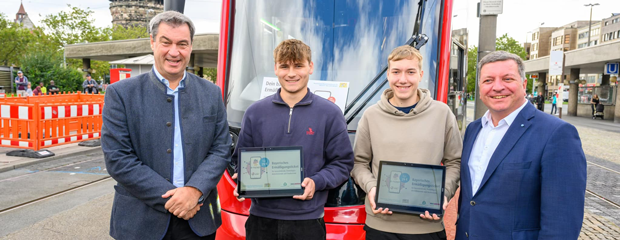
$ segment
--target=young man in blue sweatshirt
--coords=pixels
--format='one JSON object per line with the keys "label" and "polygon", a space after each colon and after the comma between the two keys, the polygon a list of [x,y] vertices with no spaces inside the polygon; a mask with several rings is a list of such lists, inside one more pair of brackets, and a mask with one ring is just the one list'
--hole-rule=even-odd
{"label": "young man in blue sweatshirt", "polygon": [[[337,187],[348,179],[354,161],[354,157],[344,117],[338,107],[331,102],[310,92],[307,87],[309,77],[313,71],[310,48],[300,40],[290,39],[280,43],[274,50],[275,72],[281,86],[277,93],[256,102],[247,109],[243,118],[241,130],[236,147],[302,146],[303,152],[305,178],[301,184],[305,189],[303,195],[280,198],[253,198],[249,217],[246,223],[246,240],[271,239],[326,239],[325,224],[323,220],[324,208],[329,190]],[[237,149],[231,159],[238,162]],[[239,196],[235,190],[234,195]]]}

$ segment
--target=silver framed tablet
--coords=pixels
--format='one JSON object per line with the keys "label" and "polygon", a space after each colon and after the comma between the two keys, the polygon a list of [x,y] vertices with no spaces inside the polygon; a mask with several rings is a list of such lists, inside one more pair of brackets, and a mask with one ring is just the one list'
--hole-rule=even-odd
{"label": "silver framed tablet", "polygon": [[240,196],[246,198],[286,197],[297,195],[302,195],[304,190],[301,185],[304,178],[302,146],[290,146],[288,147],[263,147],[239,148],[238,161],[240,165],[237,180],[237,190]]}
{"label": "silver framed tablet", "polygon": [[431,214],[443,215],[443,211],[445,176],[445,166],[385,161],[380,161],[377,191],[375,199],[378,208],[389,208],[389,211],[412,214],[420,214],[427,211]]}

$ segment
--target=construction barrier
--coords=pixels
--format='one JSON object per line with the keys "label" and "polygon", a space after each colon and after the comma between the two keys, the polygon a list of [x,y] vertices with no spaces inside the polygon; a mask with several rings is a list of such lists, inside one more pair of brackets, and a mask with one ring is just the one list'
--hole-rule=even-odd
{"label": "construction barrier", "polygon": [[10,97],[0,98],[0,147],[23,148],[36,150],[64,144],[100,138],[102,123],[102,112],[104,95],[96,94],[71,93],[67,94],[49,95],[30,97]]}

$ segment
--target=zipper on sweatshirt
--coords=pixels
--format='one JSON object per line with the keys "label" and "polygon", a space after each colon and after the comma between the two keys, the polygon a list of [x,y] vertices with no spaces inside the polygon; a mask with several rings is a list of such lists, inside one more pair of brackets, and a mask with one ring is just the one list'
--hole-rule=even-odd
{"label": "zipper on sweatshirt", "polygon": [[292,119],[293,107],[291,107],[289,113],[288,128],[287,133],[291,134],[290,133],[291,119]]}

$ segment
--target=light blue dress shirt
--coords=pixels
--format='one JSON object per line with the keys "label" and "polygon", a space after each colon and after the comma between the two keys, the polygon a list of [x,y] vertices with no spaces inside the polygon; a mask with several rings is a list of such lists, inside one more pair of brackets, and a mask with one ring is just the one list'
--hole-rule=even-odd
{"label": "light blue dress shirt", "polygon": [[155,67],[153,67],[153,70],[158,79],[166,85],[167,89],[167,95],[174,95],[174,144],[172,153],[173,155],[173,185],[177,187],[183,187],[185,183],[184,180],[184,163],[182,139],[179,116],[179,94],[178,96],[179,89],[184,89],[184,82],[187,75],[185,71],[182,79],[176,89],[171,89],[169,81],[163,78],[163,76],[159,73]]}
{"label": "light blue dress shirt", "polygon": [[524,104],[504,118],[499,121],[497,126],[493,126],[491,116],[488,110],[481,119],[482,128],[478,134],[473,146],[468,163],[468,167],[471,175],[472,192],[474,196],[479,189],[479,188],[486,171],[491,158],[494,152],[512,123],[520,112],[526,105],[528,102],[524,100]]}

